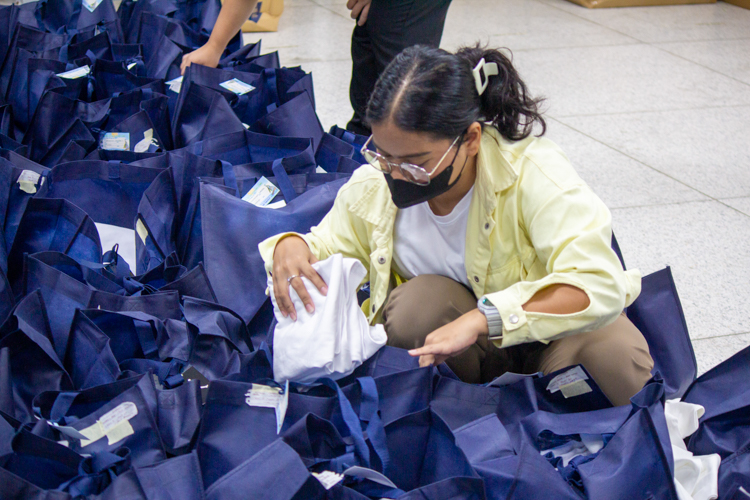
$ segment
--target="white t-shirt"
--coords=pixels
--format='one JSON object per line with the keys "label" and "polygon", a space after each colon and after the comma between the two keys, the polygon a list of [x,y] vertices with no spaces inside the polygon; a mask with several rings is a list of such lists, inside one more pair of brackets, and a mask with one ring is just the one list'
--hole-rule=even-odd
{"label": "white t-shirt", "polygon": [[465,265],[466,234],[469,210],[473,191],[473,186],[456,206],[450,214],[443,216],[438,216],[433,213],[427,201],[408,208],[399,210],[396,217],[394,233],[394,249],[393,260],[400,275],[406,279],[425,274],[434,274],[444,276],[469,286]]}

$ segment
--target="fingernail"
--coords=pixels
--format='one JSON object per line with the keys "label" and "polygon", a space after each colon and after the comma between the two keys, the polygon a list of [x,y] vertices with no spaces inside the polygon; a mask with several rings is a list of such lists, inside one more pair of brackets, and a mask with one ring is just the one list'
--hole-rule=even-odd
{"label": "fingernail", "polygon": [[292,320],[296,322],[297,318],[296,313],[292,313],[291,316]]}
{"label": "fingernail", "polygon": [[311,314],[314,312],[314,308],[312,304],[307,304],[306,307],[307,312]]}
{"label": "fingernail", "polygon": [[286,318],[288,315],[289,314],[285,311],[281,311],[283,317]]}
{"label": "fingernail", "polygon": [[327,295],[328,290],[327,286],[323,286],[321,289],[321,292],[324,296]]}

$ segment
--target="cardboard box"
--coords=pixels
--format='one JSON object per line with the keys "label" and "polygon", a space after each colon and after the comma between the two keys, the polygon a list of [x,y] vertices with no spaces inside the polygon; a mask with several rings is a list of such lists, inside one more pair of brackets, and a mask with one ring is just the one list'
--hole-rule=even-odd
{"label": "cardboard box", "polygon": [[750,9],[750,0],[723,0],[724,2],[732,4],[746,9]]}
{"label": "cardboard box", "polygon": [[242,27],[242,32],[277,32],[279,19],[284,10],[284,0],[262,0],[257,3],[255,10],[248,21],[245,22]]}
{"label": "cardboard box", "polygon": [[[669,5],[695,4],[716,3],[717,0],[569,0],[569,1],[588,8],[600,8],[623,7],[646,6]],[[750,0],[733,0],[736,1],[750,1]]]}

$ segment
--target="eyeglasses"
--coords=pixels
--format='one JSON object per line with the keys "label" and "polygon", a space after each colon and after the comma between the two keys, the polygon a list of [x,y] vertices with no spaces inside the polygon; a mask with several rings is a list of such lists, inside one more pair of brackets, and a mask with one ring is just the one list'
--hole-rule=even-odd
{"label": "eyeglasses", "polygon": [[430,176],[437,170],[452,148],[456,145],[463,134],[457,137],[432,170],[428,171],[421,167],[410,163],[393,163],[380,154],[367,148],[368,144],[373,140],[371,135],[361,149],[361,153],[371,166],[384,173],[389,174],[395,169],[398,169],[405,179],[417,185],[425,186],[430,183]]}

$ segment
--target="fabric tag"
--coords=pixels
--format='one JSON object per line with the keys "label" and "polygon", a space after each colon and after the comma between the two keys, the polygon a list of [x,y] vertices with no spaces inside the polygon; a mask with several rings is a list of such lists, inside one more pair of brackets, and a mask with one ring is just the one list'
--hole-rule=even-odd
{"label": "fabric tag", "polygon": [[145,243],[146,245],[146,238],[147,238],[149,234],[147,229],[140,218],[138,218],[136,222],[136,224],[135,228],[136,232],[141,239],[144,245]]}
{"label": "fabric tag", "polygon": [[234,79],[220,83],[220,86],[238,95],[243,95],[255,89],[253,86],[241,81],[236,78],[232,78]]}
{"label": "fabric tag", "polygon": [[181,85],[183,81],[183,75],[172,80],[165,82],[165,84],[169,86],[169,90],[171,91],[179,94],[181,90]]}
{"label": "fabric tag", "polygon": [[592,392],[591,388],[587,382],[583,380],[578,380],[578,381],[567,384],[560,387],[561,392],[566,399],[569,398]]}
{"label": "fabric tag", "polygon": [[138,153],[147,152],[149,148],[152,144],[158,148],[158,142],[153,137],[153,129],[149,129],[144,132],[144,139],[138,142],[134,147],[134,152]]}
{"label": "fabric tag", "polygon": [[259,407],[272,408],[275,410],[277,422],[277,434],[280,432],[288,405],[289,386],[289,382],[287,381],[284,388],[274,387],[257,384],[252,384],[251,388],[245,395],[246,404],[253,407]]}
{"label": "fabric tag", "polygon": [[81,447],[85,447],[102,438],[107,437],[109,445],[113,445],[129,436],[135,433],[129,421],[138,414],[137,406],[132,402],[127,401],[121,404],[103,415],[91,426],[79,431],[80,435],[85,438],[81,440]]}
{"label": "fabric tag", "polygon": [[320,473],[313,472],[311,473],[322,485],[326,490],[330,490],[334,486],[343,480],[344,476],[330,471],[324,471]]}
{"label": "fabric tag", "polygon": [[554,393],[560,390],[564,386],[572,384],[579,381],[583,381],[588,379],[588,377],[579,365],[553,378],[549,383],[547,387],[547,390]]}
{"label": "fabric tag", "polygon": [[88,11],[93,13],[96,9],[102,2],[104,0],[82,0],[83,5]]}
{"label": "fabric tag", "polygon": [[90,66],[86,65],[81,67],[61,73],[56,74],[58,77],[68,79],[77,79],[90,74],[91,70]]}
{"label": "fabric tag", "polygon": [[353,466],[344,471],[343,475],[368,479],[381,485],[397,489],[397,486],[389,479],[384,475],[374,470],[357,466]]}
{"label": "fabric tag", "polygon": [[29,194],[33,194],[37,192],[37,183],[39,182],[40,174],[31,170],[24,170],[19,176],[17,182],[21,190]]}
{"label": "fabric tag", "polygon": [[280,190],[265,177],[261,177],[242,199],[242,200],[259,207],[266,207],[276,196]]}
{"label": "fabric tag", "polygon": [[108,150],[115,150],[130,151],[130,133],[112,132],[110,133],[105,133],[100,142],[101,149]]}

